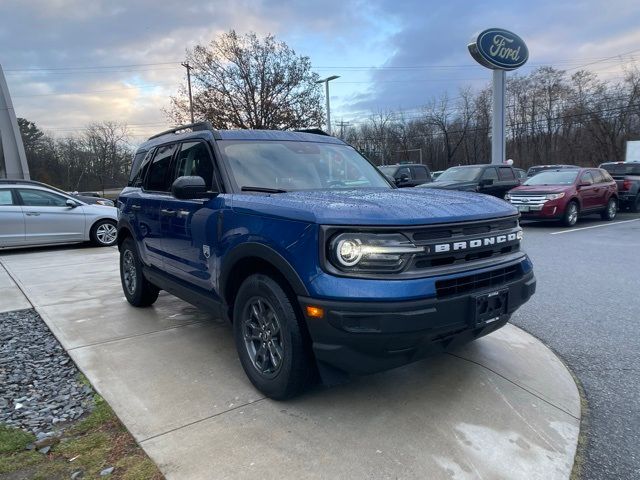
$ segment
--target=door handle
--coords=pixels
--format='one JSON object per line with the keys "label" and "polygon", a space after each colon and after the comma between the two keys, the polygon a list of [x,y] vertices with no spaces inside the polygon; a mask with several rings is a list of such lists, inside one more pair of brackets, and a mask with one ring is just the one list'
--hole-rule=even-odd
{"label": "door handle", "polygon": [[131,210],[133,210],[137,211],[141,210],[141,206],[136,204],[130,206]]}
{"label": "door handle", "polygon": [[161,209],[160,213],[164,216],[174,216],[176,215],[176,211],[171,209]]}
{"label": "door handle", "polygon": [[26,212],[26,215],[29,216],[38,216],[41,214],[38,212]]}

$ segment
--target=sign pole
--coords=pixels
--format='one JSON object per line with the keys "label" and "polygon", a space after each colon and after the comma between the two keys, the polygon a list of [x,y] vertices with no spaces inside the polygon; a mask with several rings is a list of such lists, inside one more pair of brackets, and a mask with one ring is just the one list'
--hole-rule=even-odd
{"label": "sign pole", "polygon": [[493,89],[492,93],[493,97],[492,132],[492,164],[503,164],[505,160],[506,139],[505,138],[505,82],[506,74],[505,70],[495,69],[493,72]]}

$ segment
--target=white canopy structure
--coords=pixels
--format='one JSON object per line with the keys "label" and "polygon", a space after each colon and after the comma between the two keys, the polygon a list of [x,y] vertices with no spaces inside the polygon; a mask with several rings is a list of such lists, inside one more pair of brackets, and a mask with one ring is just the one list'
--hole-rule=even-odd
{"label": "white canopy structure", "polygon": [[0,178],[21,179],[30,179],[29,171],[24,148],[15,113],[4,74],[0,65]]}

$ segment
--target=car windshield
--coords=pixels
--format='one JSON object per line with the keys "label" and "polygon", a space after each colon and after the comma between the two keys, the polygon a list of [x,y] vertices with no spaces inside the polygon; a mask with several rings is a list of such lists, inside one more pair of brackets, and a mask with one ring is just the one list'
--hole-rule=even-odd
{"label": "car windshield", "polygon": [[573,184],[578,174],[578,170],[567,169],[562,171],[545,171],[538,174],[524,182],[524,185],[568,185]]}
{"label": "car windshield", "polygon": [[438,176],[437,180],[438,182],[445,181],[474,181],[478,177],[479,177],[483,169],[482,167],[453,167],[448,169]]}
{"label": "car windshield", "polygon": [[293,141],[258,141],[254,140],[234,141],[228,140],[219,142],[220,149],[239,190],[286,191],[337,188],[351,188],[372,187],[388,189],[393,188],[380,172],[354,149],[346,145]]}

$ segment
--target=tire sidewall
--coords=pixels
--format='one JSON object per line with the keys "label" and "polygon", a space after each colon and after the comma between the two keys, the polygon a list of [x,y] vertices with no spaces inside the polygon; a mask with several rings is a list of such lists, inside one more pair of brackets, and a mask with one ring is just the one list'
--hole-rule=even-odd
{"label": "tire sidewall", "polygon": [[103,247],[108,247],[116,245],[117,241],[117,237],[110,243],[104,243],[99,240],[97,236],[97,230],[101,225],[105,224],[109,224],[115,227],[118,225],[115,221],[107,219],[102,219],[104,220],[100,220],[93,225],[91,231],[91,235],[90,235],[92,243],[95,245]]}
{"label": "tire sidewall", "polygon": [[[612,197],[608,200],[605,211],[604,216],[606,220],[614,220],[617,215],[617,211],[618,203],[616,199]],[[616,208],[614,211],[613,215],[610,214],[610,207],[612,201],[615,204]]]}
{"label": "tire sidewall", "polygon": [[[579,214],[579,210],[577,202],[576,202],[572,200],[567,204],[563,217],[563,224],[568,227],[574,227],[577,222]],[[576,216],[576,220],[572,223],[570,222],[569,217],[569,212],[571,208],[572,204],[575,207],[577,215]]]}
{"label": "tire sidewall", "polygon": [[[140,302],[142,295],[143,281],[143,277],[141,265],[142,265],[134,242],[128,237],[123,243],[120,252],[120,256],[119,265],[121,282],[123,291],[129,303],[136,305]],[[127,288],[124,277],[124,256],[126,251],[131,251],[133,257],[136,270],[136,287],[135,291],[132,295]]]}
{"label": "tire sidewall", "polygon": [[[293,363],[302,352],[297,352],[298,348],[293,340],[293,334],[299,334],[296,315],[288,298],[280,286],[272,279],[266,275],[256,274],[248,278],[239,289],[234,305],[233,326],[235,343],[242,366],[253,385],[268,396],[274,398],[284,398],[288,396],[288,386],[293,367]],[[271,305],[279,320],[284,355],[283,364],[277,374],[271,378],[267,378],[261,375],[253,364],[246,347],[243,335],[243,326],[245,310],[249,301],[257,296],[264,297]]]}

